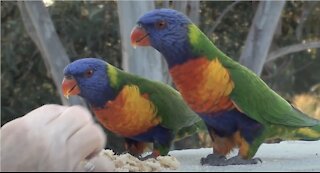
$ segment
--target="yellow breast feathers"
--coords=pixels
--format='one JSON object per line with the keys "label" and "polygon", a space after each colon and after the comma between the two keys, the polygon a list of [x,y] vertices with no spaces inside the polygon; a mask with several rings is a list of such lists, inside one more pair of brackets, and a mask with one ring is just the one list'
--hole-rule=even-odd
{"label": "yellow breast feathers", "polygon": [[192,109],[199,113],[205,113],[216,112],[232,108],[233,104],[230,99],[229,95],[234,87],[234,85],[227,70],[225,69],[217,59],[211,61],[206,58],[197,58],[189,61],[183,64],[171,68],[170,72],[177,87],[185,99]]}
{"label": "yellow breast feathers", "polygon": [[161,120],[157,116],[157,111],[155,106],[148,98],[148,94],[141,95],[138,87],[134,85],[125,85],[118,95],[113,101],[108,101],[104,109],[93,109],[99,121],[107,128],[111,131],[120,135],[128,137],[138,135],[159,124]]}

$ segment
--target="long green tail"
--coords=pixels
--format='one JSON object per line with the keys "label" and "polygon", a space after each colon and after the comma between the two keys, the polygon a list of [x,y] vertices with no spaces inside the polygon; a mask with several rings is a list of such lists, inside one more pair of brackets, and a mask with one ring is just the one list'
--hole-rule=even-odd
{"label": "long green tail", "polygon": [[297,139],[302,140],[311,141],[320,140],[320,125],[317,125],[317,126],[301,128],[296,131],[295,136]]}

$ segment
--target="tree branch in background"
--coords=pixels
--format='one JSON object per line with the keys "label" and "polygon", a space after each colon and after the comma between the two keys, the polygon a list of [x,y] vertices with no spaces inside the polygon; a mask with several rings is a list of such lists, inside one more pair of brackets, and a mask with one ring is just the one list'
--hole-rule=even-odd
{"label": "tree branch in background", "polygon": [[298,40],[300,40],[302,36],[302,32],[304,27],[304,25],[308,17],[316,6],[317,3],[320,3],[316,1],[305,1],[302,11],[301,18],[300,16],[300,21],[296,29],[296,36]]}
{"label": "tree branch in background", "polygon": [[155,9],[154,1],[118,1],[117,6],[119,19],[121,40],[122,60],[122,66],[125,71],[150,79],[165,82],[167,78],[163,76],[164,72],[162,71],[166,71],[169,69],[167,67],[163,67],[163,63],[164,59],[162,59],[160,53],[154,49],[147,47],[136,49],[133,48],[128,40],[130,38],[130,34],[132,29],[136,24],[137,19],[145,13],[151,10]]}
{"label": "tree branch in background", "polygon": [[200,21],[200,2],[198,1],[188,1],[187,8],[187,13],[191,20],[191,22],[192,20],[194,24],[199,25]]}
{"label": "tree branch in background", "polygon": [[240,2],[242,2],[238,0],[234,2],[227,6],[215,21],[215,22],[213,26],[207,33],[212,33],[221,22],[224,16],[230,11],[234,8],[234,6]]}
{"label": "tree branch in background", "polygon": [[32,2],[28,1],[19,1],[18,4],[25,28],[27,32],[36,45],[40,51],[48,72],[52,79],[55,85],[61,100],[64,105],[73,104],[79,104],[85,106],[86,104],[80,99],[75,97],[68,100],[65,99],[61,91],[61,84],[63,76],[63,70],[66,65],[70,62],[69,58],[64,49],[56,32],[52,21],[47,9],[44,5],[42,1]]}
{"label": "tree branch in background", "polygon": [[173,8],[178,11],[182,12],[183,14],[187,15],[187,6],[188,2],[186,1],[173,1],[172,4],[173,4]]}
{"label": "tree branch in background", "polygon": [[247,67],[260,76],[261,72],[262,72],[263,66],[267,58],[268,52],[271,45],[274,34],[279,21],[281,17],[282,11],[286,2],[284,1],[260,1],[250,28],[250,30],[246,40],[244,48],[240,57],[239,62]]}
{"label": "tree branch in background", "polygon": [[310,42],[298,44],[287,46],[274,51],[270,53],[269,54],[267,59],[266,62],[270,62],[276,59],[284,56],[285,55],[296,52],[302,51],[307,49],[316,48],[320,48],[320,41],[316,41],[314,42]]}

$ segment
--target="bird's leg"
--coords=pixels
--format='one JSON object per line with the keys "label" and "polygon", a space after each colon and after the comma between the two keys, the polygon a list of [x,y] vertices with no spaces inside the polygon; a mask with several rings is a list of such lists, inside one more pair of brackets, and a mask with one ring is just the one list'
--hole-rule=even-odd
{"label": "bird's leg", "polygon": [[125,138],[125,147],[128,152],[132,155],[138,158],[139,158],[139,156],[143,153],[145,148],[146,148],[146,144],[142,142],[137,141],[127,138]]}
{"label": "bird's leg", "polygon": [[210,154],[206,157],[201,158],[200,162],[201,162],[202,165],[206,165],[205,164],[207,165],[216,166],[224,166],[226,162],[226,160],[227,160],[225,156],[215,153],[211,154]]}
{"label": "bird's leg", "polygon": [[226,148],[224,147],[225,143],[224,142],[220,142],[220,141],[224,141],[223,138],[220,137],[216,135],[215,131],[210,125],[206,124],[208,129],[209,134],[213,143],[213,154],[210,154],[206,157],[201,158],[200,163],[203,165],[219,166],[223,166],[226,164],[226,160],[227,160],[224,154],[224,153],[228,153],[228,149],[225,151],[218,152],[218,149],[216,148]]}
{"label": "bird's leg", "polygon": [[[241,142],[238,155],[231,158],[227,160],[228,165],[248,165],[262,163],[262,160],[259,158],[252,158],[257,151],[263,140],[257,140],[250,145],[245,141],[243,141]],[[253,159],[250,159],[251,158]]]}
{"label": "bird's leg", "polygon": [[260,158],[246,159],[241,158],[241,156],[235,156],[231,158],[227,160],[226,159],[227,165],[245,165],[258,164],[259,162],[262,163],[262,160]]}

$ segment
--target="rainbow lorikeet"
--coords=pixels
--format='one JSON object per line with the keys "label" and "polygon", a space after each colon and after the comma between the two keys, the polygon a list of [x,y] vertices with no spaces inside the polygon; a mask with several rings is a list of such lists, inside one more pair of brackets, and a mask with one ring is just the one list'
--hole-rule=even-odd
{"label": "rainbow lorikeet", "polygon": [[84,98],[89,104],[97,119],[104,127],[117,134],[125,138],[127,150],[133,155],[138,157],[143,153],[147,143],[153,143],[153,152],[148,156],[139,158],[144,159],[161,155],[167,155],[172,143],[175,139],[185,137],[194,133],[201,129],[203,122],[187,105],[184,101],[179,92],[161,82],[157,82],[142,78],[125,72],[115,67],[100,59],[92,58],[84,58],[75,61],[66,66],[64,70],[64,79],[62,83],[62,89],[63,93],[66,97],[74,95],[78,95]]}
{"label": "rainbow lorikeet", "polygon": [[[218,165],[243,164],[255,164],[262,160],[258,158],[253,158],[259,147],[265,140],[275,138],[309,140],[320,140],[320,125],[319,121],[309,117],[292,106],[284,99],[267,86],[264,81],[251,71],[230,58],[217,48],[200,30],[195,24],[183,14],[171,9],[156,9],[145,14],[138,19],[136,27],[132,30],[131,37],[131,42],[133,46],[151,46],[161,52],[167,62],[170,73],[177,88],[190,107],[204,120],[213,143],[213,153],[201,159],[201,164]],[[229,159],[225,157],[233,148],[239,148],[238,156],[233,157]]]}

